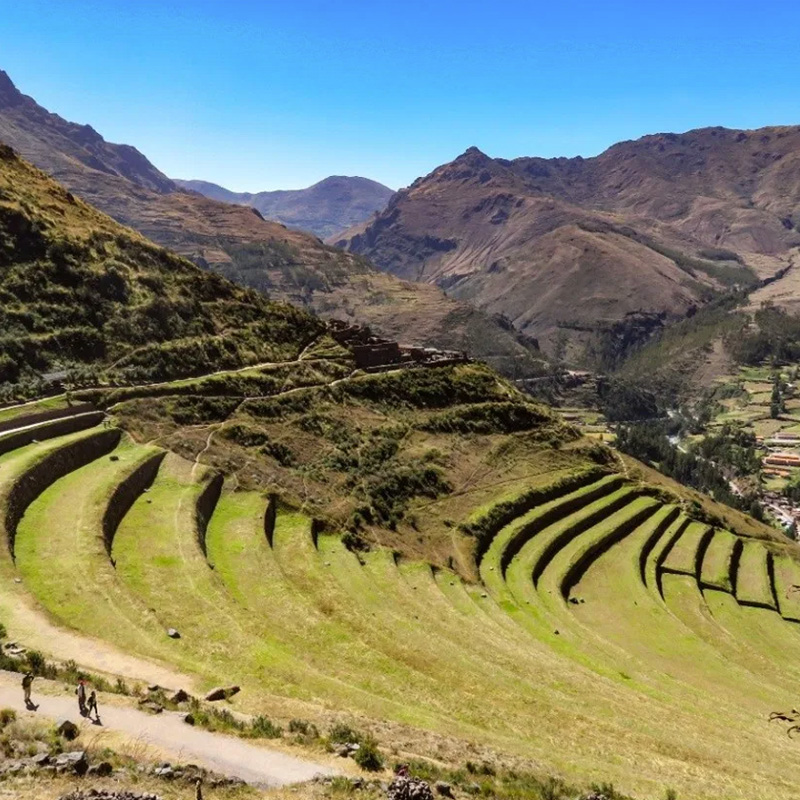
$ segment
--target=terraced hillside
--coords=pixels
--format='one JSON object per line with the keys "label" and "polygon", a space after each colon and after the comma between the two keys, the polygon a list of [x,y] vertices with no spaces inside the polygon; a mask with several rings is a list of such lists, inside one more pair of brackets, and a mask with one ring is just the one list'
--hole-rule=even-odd
{"label": "terraced hillside", "polygon": [[[6,537],[0,560],[0,606],[12,632],[37,613],[44,624],[195,675],[202,684],[239,682],[247,709],[343,709],[405,730],[423,730],[487,746],[578,780],[611,780],[623,790],[654,798],[672,786],[682,798],[794,798],[800,774],[796,744],[766,718],[769,711],[795,705],[800,639],[795,585],[800,577],[798,554],[788,542],[748,537],[688,518],[680,504],[614,471],[578,443],[552,447],[543,434],[560,430],[546,414],[523,433],[506,434],[498,454],[513,452],[511,442],[538,434],[538,458],[527,451],[528,477],[520,467],[483,475],[469,448],[470,437],[497,449],[502,436],[455,431],[466,420],[486,420],[485,405],[468,396],[466,375],[442,372],[464,402],[460,414],[447,418],[432,405],[435,380],[392,376],[324,378],[323,385],[279,391],[261,413],[306,395],[321,403],[323,419],[335,402],[350,404],[364,440],[379,439],[365,422],[402,386],[408,414],[437,435],[440,448],[463,452],[475,476],[454,489],[413,495],[396,531],[375,519],[355,541],[335,527],[335,514],[323,519],[312,502],[288,504],[293,493],[247,489],[240,473],[221,473],[204,463],[208,449],[189,458],[140,441],[89,412],[28,427],[24,414],[0,441],[0,516]],[[414,557],[409,510],[425,532],[425,504],[459,517],[449,521],[437,564]],[[186,383],[146,389],[165,404],[186,396]],[[452,482],[460,472],[452,463],[439,469]],[[425,386],[428,405],[410,402]],[[180,630],[180,640],[165,635],[170,626]],[[381,547],[380,530],[394,546]]]}
{"label": "terraced hillside", "polygon": [[296,356],[325,327],[317,318],[288,305],[269,301],[261,294],[235,285],[150,242],[92,208],[19,157],[8,147],[0,144],[0,393],[12,396],[26,393],[22,382],[50,372],[72,373],[83,380],[156,380]]}

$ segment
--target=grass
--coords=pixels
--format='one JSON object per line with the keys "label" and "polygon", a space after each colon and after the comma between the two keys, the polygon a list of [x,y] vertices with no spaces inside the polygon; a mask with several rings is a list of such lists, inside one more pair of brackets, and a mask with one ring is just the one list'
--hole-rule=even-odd
{"label": "grass", "polygon": [[751,541],[744,544],[738,566],[736,585],[736,596],[740,603],[775,609],[776,605],[770,579],[770,565],[771,555],[762,543]]}
{"label": "grass", "polygon": [[737,540],[735,536],[728,531],[716,530],[713,535],[703,558],[701,569],[701,581],[703,585],[725,591],[732,591],[731,574],[731,561],[735,544]]}
{"label": "grass", "polygon": [[692,523],[685,529],[668,554],[662,565],[662,569],[666,571],[681,573],[692,575],[697,575],[698,559],[698,552],[703,550],[712,534],[712,530],[709,526],[698,523]]}
{"label": "grass", "polygon": [[[375,545],[369,551],[349,551],[338,534],[313,530],[310,515],[278,502],[271,538],[267,536],[268,496],[227,483],[211,516],[202,553],[194,506],[210,476],[206,467],[168,454],[151,488],[136,499],[115,534],[111,565],[102,543],[100,521],[113,488],[155,450],[124,438],[111,458],[105,456],[56,482],[31,505],[19,528],[18,559],[24,590],[64,625],[195,675],[201,685],[237,683],[244,688],[232,705],[268,717],[284,728],[297,711],[321,724],[327,713],[347,711],[368,734],[423,749],[426,741],[448,742],[447,749],[478,742],[522,763],[538,763],[579,783],[612,781],[626,793],[656,796],[669,784],[682,796],[750,798],[769,785],[771,798],[791,798],[797,770],[795,754],[783,737],[764,739],[763,708],[791,703],[800,647],[786,639],[785,620],[769,609],[743,607],[731,594],[698,586],[696,566],[700,552],[702,586],[724,588],[735,534],[717,529],[705,547],[709,529],[616,476],[595,475],[587,485],[563,483],[564,476],[578,474],[557,459],[549,460],[552,494],[540,474],[534,473],[542,502],[501,520],[480,564],[482,583],[471,583],[455,571]],[[747,541],[740,565],[737,593],[742,601],[770,590],[764,542]],[[62,445],[69,437],[0,456],[0,481],[12,480],[45,451]],[[787,544],[775,549],[776,587],[792,579]],[[477,492],[468,519],[475,523],[493,513]],[[506,504],[521,496],[517,475],[496,498]],[[569,729],[571,748],[553,746]],[[166,628],[177,627],[182,638],[169,640]],[[659,586],[654,577],[659,564],[666,569]],[[769,782],[770,769],[780,770],[780,782]],[[470,539],[454,524],[449,535]]]}

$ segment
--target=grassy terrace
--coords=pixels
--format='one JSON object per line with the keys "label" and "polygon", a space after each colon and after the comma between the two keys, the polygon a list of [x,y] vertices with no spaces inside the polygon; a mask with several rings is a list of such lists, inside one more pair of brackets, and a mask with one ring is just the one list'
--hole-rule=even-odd
{"label": "grassy terrace", "polygon": [[737,537],[729,532],[722,530],[716,530],[713,534],[703,557],[701,569],[701,582],[703,586],[732,592],[731,571],[731,565],[737,541]]}
{"label": "grassy terrace", "polygon": [[760,542],[745,542],[739,560],[735,586],[736,596],[740,603],[767,608],[777,609],[771,578],[772,566],[772,555]]}
{"label": "grassy terrace", "polygon": [[800,564],[783,554],[773,557],[775,588],[776,597],[781,615],[786,619],[796,622],[800,622]]}
{"label": "grassy terrace", "polygon": [[698,523],[692,523],[686,527],[669,552],[662,565],[663,571],[680,573],[698,576],[698,569],[703,559],[703,554],[712,536],[713,532],[709,526]]}
{"label": "grassy terrace", "polygon": [[[277,482],[272,493],[247,488],[240,469],[220,484],[216,471],[201,461],[230,423],[226,419],[185,428],[193,459],[120,435],[26,498],[15,538],[16,564],[4,550],[1,608],[11,610],[18,599],[63,628],[193,675],[202,686],[235,682],[244,688],[233,705],[274,716],[347,712],[421,743],[430,732],[463,743],[475,741],[578,781],[610,780],[629,793],[652,798],[674,787],[680,796],[789,799],[800,776],[794,744],[763,721],[767,710],[791,706],[800,669],[800,644],[792,621],[800,618],[794,584],[800,584],[800,560],[790,544],[740,537],[735,531],[713,530],[624,476],[589,461],[581,451],[549,449],[537,438],[525,452],[516,438],[504,441],[500,456],[476,456],[486,441],[470,430],[451,440],[440,429],[476,424],[473,413],[444,418],[437,410],[407,410],[408,436],[389,446],[380,402],[354,409],[384,454],[406,446],[409,458],[426,450],[419,431],[429,428],[438,447],[461,453],[469,468],[455,459],[444,469],[452,489],[440,496],[408,499],[416,523],[372,530],[371,546],[343,538],[334,525],[313,524],[315,504],[289,504]],[[0,509],[6,508],[42,461],[114,432],[100,428],[40,440],[0,457]],[[426,558],[413,556],[427,521],[444,529]],[[339,380],[314,366],[313,380]],[[534,467],[525,482],[521,451]],[[291,489],[293,466],[279,473]],[[306,406],[292,406],[291,414],[307,415]],[[180,640],[165,635],[169,627],[179,629]],[[288,431],[292,417],[273,423]],[[556,747],[568,731],[570,748]],[[497,483],[492,504],[488,475]],[[444,514],[460,514],[445,525]]]}

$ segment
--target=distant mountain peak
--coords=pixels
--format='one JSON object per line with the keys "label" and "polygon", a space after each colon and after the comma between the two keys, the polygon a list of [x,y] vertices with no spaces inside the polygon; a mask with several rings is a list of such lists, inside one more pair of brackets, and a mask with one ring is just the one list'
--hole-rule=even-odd
{"label": "distant mountain peak", "polygon": [[248,205],[258,210],[264,218],[274,220],[290,227],[309,231],[324,239],[366,221],[376,212],[384,209],[393,193],[388,187],[367,178],[356,176],[332,175],[304,189],[255,192],[234,192],[215,184],[200,180],[175,180],[176,184],[184,189],[197,192],[215,200],[240,205]]}
{"label": "distant mountain peak", "polygon": [[5,71],[0,70],[0,105],[5,106],[15,105],[24,100],[24,95],[18,89],[9,76]]}

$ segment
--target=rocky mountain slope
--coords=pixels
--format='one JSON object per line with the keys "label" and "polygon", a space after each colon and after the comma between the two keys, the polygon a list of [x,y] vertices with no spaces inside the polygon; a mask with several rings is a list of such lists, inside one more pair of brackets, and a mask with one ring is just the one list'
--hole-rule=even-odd
{"label": "rocky mountain slope", "polygon": [[661,134],[615,145],[596,158],[496,160],[473,148],[397,193],[379,216],[335,239],[336,245],[370,257],[380,268],[401,277],[433,283],[480,308],[508,316],[517,328],[545,340],[551,348],[564,336],[584,346],[590,333],[646,315],[656,315],[658,324],[685,316],[727,287],[752,285],[788,266],[791,252],[800,245],[800,127],[741,131],[712,128],[680,134]]}
{"label": "rocky mountain slope", "polygon": [[393,193],[391,189],[377,182],[361,177],[331,176],[305,189],[293,190],[263,191],[255,193],[234,192],[215,184],[200,180],[174,180],[183,189],[196,192],[218,201],[255,207],[266,219],[274,220],[293,228],[309,231],[324,239],[367,220],[375,213],[384,209]]}
{"label": "rocky mountain slope", "polygon": [[520,336],[501,320],[493,319],[456,300],[450,299],[438,288],[404,282],[374,269],[365,259],[322,244],[315,236],[288,229],[279,223],[264,220],[255,209],[215,201],[194,193],[181,190],[132,147],[107,143],[90,127],[77,125],[50,113],[17,89],[6,73],[0,71],[0,139],[40,168],[54,176],[71,191],[111,217],[206,268],[214,269],[232,280],[320,314],[368,324],[385,335],[408,343],[466,350],[508,372],[530,374],[538,371],[539,355],[534,343]]}

